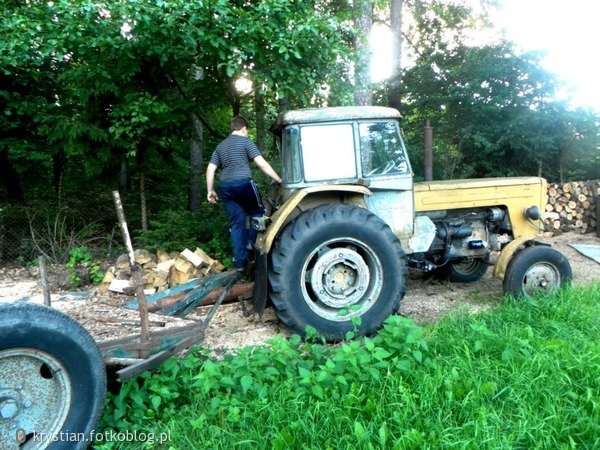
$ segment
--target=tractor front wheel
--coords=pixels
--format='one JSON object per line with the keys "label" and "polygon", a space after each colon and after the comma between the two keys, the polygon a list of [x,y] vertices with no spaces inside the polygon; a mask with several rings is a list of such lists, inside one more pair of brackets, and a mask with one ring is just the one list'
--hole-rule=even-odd
{"label": "tractor front wheel", "polygon": [[503,283],[504,292],[517,298],[522,297],[532,297],[538,294],[544,294],[558,289],[569,282],[572,277],[572,270],[569,262],[564,255],[552,248],[545,246],[531,246],[519,252],[509,261]]}

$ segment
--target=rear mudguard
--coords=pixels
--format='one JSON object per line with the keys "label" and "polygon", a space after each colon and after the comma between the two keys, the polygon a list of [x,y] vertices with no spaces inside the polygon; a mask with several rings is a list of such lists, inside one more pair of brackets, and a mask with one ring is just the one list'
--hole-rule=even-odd
{"label": "rear mudguard", "polygon": [[255,258],[254,275],[254,286],[252,296],[252,304],[256,313],[262,318],[265,309],[268,296],[268,267],[267,254],[263,252],[258,252]]}

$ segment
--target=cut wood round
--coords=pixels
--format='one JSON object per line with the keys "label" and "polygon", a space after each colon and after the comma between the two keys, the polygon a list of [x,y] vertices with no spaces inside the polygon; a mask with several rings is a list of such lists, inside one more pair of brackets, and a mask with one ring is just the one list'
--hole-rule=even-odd
{"label": "cut wood round", "polygon": [[566,183],[562,186],[562,190],[567,193],[572,191],[572,185],[570,183]]}

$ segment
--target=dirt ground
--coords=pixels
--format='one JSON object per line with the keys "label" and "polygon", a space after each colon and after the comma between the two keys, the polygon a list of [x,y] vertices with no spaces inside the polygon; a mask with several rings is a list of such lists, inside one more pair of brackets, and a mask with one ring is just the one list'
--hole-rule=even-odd
{"label": "dirt ground", "polygon": [[[502,290],[501,281],[491,276],[489,269],[486,275],[480,282],[465,284],[448,283],[416,273],[411,273],[407,282],[407,294],[401,303],[400,314],[412,318],[417,323],[422,324],[434,321],[458,308],[465,308],[472,313],[493,308],[502,302]],[[135,310],[129,310],[121,307],[132,298],[119,294],[103,292],[98,289],[76,292],[61,291],[53,281],[52,272],[49,277],[52,296],[52,306],[68,314],[81,323],[98,342],[139,333],[139,313]],[[234,303],[220,306],[207,330],[203,345],[213,350],[216,356],[243,346],[261,344],[277,334],[289,335],[289,331],[278,320],[272,308],[268,308],[260,321],[255,315],[246,315],[242,303]],[[571,248],[568,244],[600,245],[600,239],[593,234],[578,234],[572,232],[544,239],[569,259],[573,270],[573,283],[578,286],[600,281],[600,264]],[[18,299],[43,303],[43,297],[39,276],[23,268],[5,268],[0,268],[0,302]],[[157,330],[189,324],[193,320],[203,320],[210,307],[202,307],[197,309],[184,320],[155,314],[150,314],[151,328]]]}

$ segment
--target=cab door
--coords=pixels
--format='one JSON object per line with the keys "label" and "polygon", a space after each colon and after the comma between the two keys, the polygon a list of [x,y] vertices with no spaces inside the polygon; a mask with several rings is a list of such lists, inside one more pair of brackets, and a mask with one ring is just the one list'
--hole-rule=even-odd
{"label": "cab door", "polygon": [[360,145],[360,152],[359,159],[362,178],[366,181],[373,194],[365,199],[369,209],[387,223],[396,236],[405,238],[414,232],[413,176],[406,150],[401,136],[398,122],[394,120],[384,120],[382,121],[367,121],[358,123],[358,133]]}

